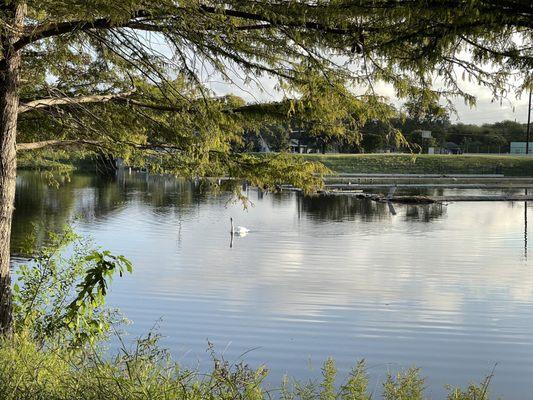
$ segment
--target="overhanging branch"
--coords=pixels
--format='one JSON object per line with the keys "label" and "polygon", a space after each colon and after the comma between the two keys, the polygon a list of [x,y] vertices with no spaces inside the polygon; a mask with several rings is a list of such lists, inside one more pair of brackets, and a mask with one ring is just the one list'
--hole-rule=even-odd
{"label": "overhanging branch", "polygon": [[125,99],[131,96],[135,92],[133,91],[114,94],[98,95],[74,97],[54,98],[49,98],[36,100],[23,104],[19,105],[19,114],[39,109],[48,108],[56,106],[69,105],[75,105],[93,103],[104,103],[120,99]]}
{"label": "overhanging branch", "polygon": [[[139,10],[128,19],[124,21],[114,21],[108,18],[101,18],[91,21],[79,20],[51,23],[31,27],[29,32],[18,40],[14,45],[15,50],[19,50],[28,45],[47,38],[58,36],[78,31],[99,30],[118,28],[127,28],[157,32],[169,32],[169,26],[164,24],[159,25],[151,21],[160,20],[172,21],[177,15],[161,15],[155,16],[144,10]],[[345,35],[346,34],[360,33],[359,27],[355,26],[343,28],[325,25],[321,23],[310,21],[289,21],[280,23],[264,15],[232,9],[224,9],[200,4],[199,11],[208,14],[217,14],[240,19],[244,21],[253,21],[260,24],[236,26],[235,30],[252,30],[273,28],[279,26],[308,29],[324,33]],[[174,11],[194,11],[183,7],[178,7]],[[140,21],[140,17],[147,20]]]}
{"label": "overhanging branch", "polygon": [[36,150],[48,147],[52,147],[75,146],[85,145],[97,147],[103,147],[99,142],[90,140],[83,140],[50,140],[28,143],[20,143],[16,145],[16,150],[21,151]]}
{"label": "overhanging branch", "polygon": [[[286,116],[288,111],[287,102],[272,102],[274,103],[249,104],[232,108],[227,108],[223,110],[224,113],[247,114],[263,114],[267,113],[270,115],[274,114]],[[127,104],[132,106],[166,112],[182,112],[186,111],[186,107],[169,105],[148,103],[133,99],[119,98],[112,101],[128,103]]]}
{"label": "overhanging branch", "polygon": [[14,49],[19,50],[28,45],[47,38],[58,36],[77,31],[84,31],[94,29],[107,29],[125,27],[129,24],[135,22],[136,19],[150,16],[147,12],[141,10],[133,14],[130,20],[122,22],[114,22],[108,18],[102,18],[91,21],[78,20],[53,23],[49,23],[37,26],[31,27],[31,31],[29,32],[14,43]]}
{"label": "overhanging branch", "polygon": [[[26,143],[19,143],[15,146],[17,151],[28,151],[41,149],[49,147],[87,146],[110,150],[109,144],[94,140],[82,139],[58,139],[56,140],[48,140]],[[181,151],[182,147],[171,144],[156,144],[152,143],[142,144],[132,142],[118,141],[114,144],[118,144],[131,147],[138,150],[169,151]]]}

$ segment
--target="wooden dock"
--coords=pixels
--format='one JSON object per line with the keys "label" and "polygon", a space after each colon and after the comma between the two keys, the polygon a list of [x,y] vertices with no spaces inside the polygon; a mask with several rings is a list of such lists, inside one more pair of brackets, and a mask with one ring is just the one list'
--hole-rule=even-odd
{"label": "wooden dock", "polygon": [[429,189],[433,188],[454,189],[533,189],[533,180],[525,183],[517,182],[475,183],[395,183],[370,183],[336,184],[326,184],[325,187],[330,190],[357,190],[388,189],[395,186],[398,189]]}
{"label": "wooden dock", "polygon": [[[410,204],[423,204],[455,202],[519,201],[533,201],[533,177],[506,177],[502,175],[454,174],[446,175],[430,174],[426,175],[420,174],[341,174],[337,176],[327,178],[324,193],[330,195],[342,195],[382,202]],[[454,193],[449,195],[434,196],[408,195],[396,195],[397,191],[402,189],[412,190],[421,189],[498,190],[511,191],[524,190],[525,194],[509,193],[496,194],[462,195]],[[389,194],[364,193],[365,190],[377,191],[382,190]],[[531,194],[528,194],[527,190],[531,188]]]}
{"label": "wooden dock", "polygon": [[[368,173],[370,174],[362,173],[338,173],[340,174],[331,175],[325,178],[392,178],[390,179],[406,178],[432,179],[437,178],[455,178],[459,179],[480,178],[488,179],[503,178],[507,179],[515,177],[506,177],[502,174],[392,174]],[[525,177],[528,179],[533,179],[533,177]]]}

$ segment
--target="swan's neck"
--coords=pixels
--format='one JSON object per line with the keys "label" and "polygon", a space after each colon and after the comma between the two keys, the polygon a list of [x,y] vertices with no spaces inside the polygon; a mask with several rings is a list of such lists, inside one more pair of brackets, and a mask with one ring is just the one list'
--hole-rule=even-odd
{"label": "swan's neck", "polygon": [[234,233],[235,231],[234,227],[233,220],[231,220],[231,233]]}

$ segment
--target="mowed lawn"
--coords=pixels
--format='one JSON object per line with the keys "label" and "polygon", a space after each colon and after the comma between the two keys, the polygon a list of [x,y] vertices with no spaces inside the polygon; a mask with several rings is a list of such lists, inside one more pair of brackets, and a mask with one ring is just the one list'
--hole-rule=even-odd
{"label": "mowed lawn", "polygon": [[502,155],[421,155],[399,154],[308,154],[299,156],[311,161],[318,161],[337,173],[381,173],[414,174],[503,174],[507,176],[533,176],[533,157]]}

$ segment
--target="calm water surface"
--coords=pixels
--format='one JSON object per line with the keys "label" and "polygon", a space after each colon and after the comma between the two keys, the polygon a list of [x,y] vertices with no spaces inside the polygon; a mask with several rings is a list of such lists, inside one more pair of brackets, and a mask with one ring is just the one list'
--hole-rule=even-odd
{"label": "calm water surface", "polygon": [[[275,386],[286,373],[303,380],[319,376],[321,363],[329,356],[336,358],[342,377],[361,357],[367,360],[375,387],[388,372],[415,365],[422,368],[434,399],[444,395],[444,384],[463,385],[488,375],[497,362],[492,391],[509,399],[529,398],[533,389],[533,262],[528,262],[524,203],[460,203],[425,206],[397,206],[393,216],[386,205],[343,197],[305,197],[292,193],[262,195],[254,190],[247,191],[254,205],[245,212],[240,204],[229,203],[229,194],[204,194],[190,183],[167,177],[126,176],[114,181],[103,181],[93,176],[75,175],[55,189],[38,173],[21,173],[18,180],[15,221],[13,231],[13,250],[15,254],[35,221],[43,224],[42,241],[46,230],[56,229],[75,216],[83,217],[74,224],[79,233],[89,235],[105,248],[129,257],[135,264],[135,274],[114,281],[110,304],[119,307],[134,324],[127,328],[132,337],[147,333],[159,319],[164,342],[181,364],[208,367],[207,340],[230,361],[244,360],[255,367],[265,362],[271,371],[270,386]],[[236,238],[230,249],[229,216],[253,231],[247,237]]]}

